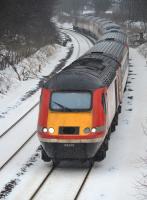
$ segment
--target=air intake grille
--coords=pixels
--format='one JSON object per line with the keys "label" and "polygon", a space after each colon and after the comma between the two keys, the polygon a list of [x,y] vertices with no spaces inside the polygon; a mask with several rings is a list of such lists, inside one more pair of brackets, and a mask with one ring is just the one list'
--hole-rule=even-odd
{"label": "air intake grille", "polygon": [[64,135],[78,135],[79,133],[79,127],[59,127],[59,134]]}

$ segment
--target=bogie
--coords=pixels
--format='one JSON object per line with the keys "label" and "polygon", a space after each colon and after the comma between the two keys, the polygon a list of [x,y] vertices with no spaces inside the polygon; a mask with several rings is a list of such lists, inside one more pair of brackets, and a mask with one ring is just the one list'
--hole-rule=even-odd
{"label": "bogie", "polygon": [[42,146],[41,151],[41,159],[45,162],[50,162],[51,160],[48,156]]}

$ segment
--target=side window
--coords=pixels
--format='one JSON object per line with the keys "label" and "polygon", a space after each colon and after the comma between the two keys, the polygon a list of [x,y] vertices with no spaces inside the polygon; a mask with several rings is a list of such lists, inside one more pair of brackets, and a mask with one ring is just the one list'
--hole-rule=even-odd
{"label": "side window", "polygon": [[102,103],[105,114],[106,112],[106,103],[104,93],[102,96]]}

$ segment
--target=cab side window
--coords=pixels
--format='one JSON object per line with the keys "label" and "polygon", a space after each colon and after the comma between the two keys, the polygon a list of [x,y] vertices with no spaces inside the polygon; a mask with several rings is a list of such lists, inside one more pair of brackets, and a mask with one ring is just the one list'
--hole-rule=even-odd
{"label": "cab side window", "polygon": [[102,98],[102,103],[105,114],[106,112],[106,106],[105,95],[103,93]]}

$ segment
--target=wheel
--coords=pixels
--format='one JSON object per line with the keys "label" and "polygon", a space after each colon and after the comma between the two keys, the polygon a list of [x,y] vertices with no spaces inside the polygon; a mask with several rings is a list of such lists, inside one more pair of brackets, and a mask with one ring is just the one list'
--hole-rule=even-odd
{"label": "wheel", "polygon": [[114,125],[112,121],[111,130],[111,132],[114,132],[116,130],[115,123]]}
{"label": "wheel", "polygon": [[95,157],[95,161],[99,162],[105,159],[106,155],[106,151],[104,150],[99,150],[96,155]]}
{"label": "wheel", "polygon": [[109,129],[106,137],[108,141],[110,140],[111,132],[111,126]]}
{"label": "wheel", "polygon": [[124,90],[125,93],[127,89],[127,85],[126,83]]}
{"label": "wheel", "polygon": [[51,161],[51,160],[46,153],[42,147],[41,152],[41,158],[44,162],[48,162]]}
{"label": "wheel", "polygon": [[105,141],[104,141],[100,148],[97,152],[94,158],[96,159],[94,160],[99,162],[103,160],[104,160],[104,159],[106,156],[106,146]]}
{"label": "wheel", "polygon": [[59,165],[60,161],[55,159],[52,159],[53,167],[57,167]]}
{"label": "wheel", "polygon": [[115,115],[114,120],[113,118],[113,123],[115,126],[118,125],[118,111]]}
{"label": "wheel", "polygon": [[106,152],[108,149],[108,139],[107,136],[104,142],[104,148]]}
{"label": "wheel", "polygon": [[95,160],[92,158],[93,159],[89,159],[88,162],[88,166],[91,167],[93,166]]}
{"label": "wheel", "polygon": [[120,104],[118,108],[118,113],[121,113],[121,110],[122,108]]}

